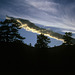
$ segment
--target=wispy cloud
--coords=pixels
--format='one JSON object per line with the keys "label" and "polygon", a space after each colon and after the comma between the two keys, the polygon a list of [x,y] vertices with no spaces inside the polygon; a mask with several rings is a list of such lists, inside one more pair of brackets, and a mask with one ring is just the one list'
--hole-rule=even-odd
{"label": "wispy cloud", "polygon": [[55,27],[60,28],[64,30],[64,29],[66,30],[75,32],[75,20],[74,22],[75,18],[75,13],[74,15],[75,11],[75,0],[7,0],[9,1],[5,0],[1,0],[3,1],[0,1],[0,11],[1,9],[0,16],[4,15],[2,16],[7,15],[17,17],[24,18],[22,19],[27,19],[34,23],[36,23],[46,26]]}
{"label": "wispy cloud", "polygon": [[[63,35],[55,32],[53,30],[49,29],[39,28],[41,27],[34,25],[36,24],[31,23],[30,21],[19,18],[10,17],[7,16],[6,18],[9,19],[13,19],[14,18],[14,20],[15,20],[21,24],[21,27],[28,31],[30,31],[34,33],[41,34],[41,33],[52,38],[59,40],[64,42],[63,37]],[[75,39],[74,39],[72,41],[75,45]],[[64,29],[63,33],[65,31]],[[67,32],[69,32],[68,29]]]}
{"label": "wispy cloud", "polygon": [[42,1],[29,1],[28,3],[38,9],[43,10],[41,11],[52,12],[56,12],[58,11],[54,8],[59,5],[56,3],[45,0],[46,1],[40,0]]}
{"label": "wispy cloud", "polygon": [[[55,39],[63,41],[63,37],[62,39],[63,35],[60,34],[53,31],[49,29],[50,30],[42,28],[41,28],[38,26],[37,26],[29,21],[27,20],[22,19],[18,18],[15,18],[16,21],[20,23],[22,28],[26,29],[28,31],[32,31],[30,32],[41,34],[41,33]],[[13,19],[13,17],[8,17],[7,15],[6,19]]]}

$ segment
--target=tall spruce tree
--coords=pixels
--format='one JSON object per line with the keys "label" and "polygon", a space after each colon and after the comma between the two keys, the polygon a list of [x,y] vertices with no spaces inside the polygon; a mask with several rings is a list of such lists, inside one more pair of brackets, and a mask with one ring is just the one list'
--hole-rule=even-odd
{"label": "tall spruce tree", "polygon": [[49,48],[48,44],[52,41],[49,40],[51,39],[46,36],[43,35],[45,34],[39,34],[41,35],[37,35],[37,43],[35,45],[36,48]]}
{"label": "tall spruce tree", "polygon": [[72,36],[71,38],[72,34],[71,32],[66,32],[64,36],[63,35],[64,43],[62,44],[67,45],[71,45],[72,43],[72,38],[73,40]]}
{"label": "tall spruce tree", "polygon": [[24,37],[20,36],[19,32],[18,31],[20,28],[20,23],[16,22],[18,21],[12,20],[14,19],[8,20],[7,19],[3,22],[0,22],[0,42],[8,42],[21,41],[21,43],[23,39],[26,39]]}

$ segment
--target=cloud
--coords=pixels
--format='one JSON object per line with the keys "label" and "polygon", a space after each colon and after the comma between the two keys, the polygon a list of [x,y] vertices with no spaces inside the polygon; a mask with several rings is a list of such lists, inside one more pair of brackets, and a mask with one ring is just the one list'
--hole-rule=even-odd
{"label": "cloud", "polygon": [[[20,23],[22,28],[23,28],[28,31],[32,31],[30,32],[41,34],[41,33],[55,39],[63,41],[62,37],[64,36],[60,34],[52,31],[53,30],[49,30],[42,28],[39,27],[27,20],[22,19],[18,18],[14,18],[16,21]],[[13,18],[14,17],[8,17],[8,16],[5,18],[9,19],[13,19]]]}
{"label": "cloud", "polygon": [[54,27],[65,30],[66,32],[66,30],[75,32],[75,20],[74,22],[75,18],[75,14],[74,16],[75,10],[75,0],[7,0],[9,1],[5,0],[1,0],[3,1],[0,1],[0,11],[1,9],[0,16],[4,15],[3,16],[7,15],[16,17],[30,20],[31,22],[39,24],[46,26]]}
{"label": "cloud", "polygon": [[56,12],[58,11],[54,8],[59,5],[57,4],[56,3],[45,0],[46,1],[40,0],[42,1],[29,1],[28,3],[38,9],[43,11],[50,12]]}
{"label": "cloud", "polygon": [[[28,20],[25,20],[20,18],[8,17],[8,16],[5,18],[9,19],[13,19],[20,23],[22,28],[23,28],[28,31],[39,34],[41,34],[41,33],[45,35],[55,39],[58,40],[63,41],[64,43],[63,36],[63,35],[53,31],[51,29],[47,29],[41,28],[32,23]],[[74,43],[75,45],[75,39],[72,39],[72,43]],[[67,32],[69,32],[68,29]],[[62,31],[63,32],[66,30]]]}

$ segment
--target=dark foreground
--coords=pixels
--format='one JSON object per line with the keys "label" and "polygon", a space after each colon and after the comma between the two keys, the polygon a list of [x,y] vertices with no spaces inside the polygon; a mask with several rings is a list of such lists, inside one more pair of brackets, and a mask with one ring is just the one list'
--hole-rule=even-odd
{"label": "dark foreground", "polygon": [[47,75],[47,74],[51,75],[49,74],[54,75],[54,74],[57,75],[55,74],[63,75],[64,73],[68,75],[71,71],[71,75],[72,75],[73,72],[75,72],[75,45],[71,46],[62,46],[46,49],[38,49],[28,46],[24,44],[18,43],[0,43],[0,73],[1,73],[0,75],[3,75],[1,74],[6,75],[4,74],[13,75],[32,75],[30,74],[37,75]]}

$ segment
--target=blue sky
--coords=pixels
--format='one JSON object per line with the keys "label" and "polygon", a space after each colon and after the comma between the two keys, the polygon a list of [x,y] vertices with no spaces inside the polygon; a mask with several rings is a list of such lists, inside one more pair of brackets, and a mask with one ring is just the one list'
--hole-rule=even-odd
{"label": "blue sky", "polygon": [[[6,15],[12,16],[13,17],[27,19],[34,23],[38,25],[39,23],[39,25],[47,27],[47,26],[50,27],[51,27],[52,31],[54,27],[54,31],[60,33],[60,32],[62,33],[69,32],[69,31],[73,33],[73,37],[75,37],[75,0],[0,0],[0,18],[3,19],[4,19]],[[36,34],[29,32],[28,32],[25,30],[23,30],[24,32],[21,31],[21,34],[24,34],[25,37],[25,34],[28,40],[26,40],[28,44],[30,41],[27,41],[30,39],[28,35],[34,36],[35,41],[36,39],[35,40],[36,36],[35,36]],[[60,43],[61,45],[61,42],[56,40],[53,40],[52,38],[53,43],[52,41],[51,45],[55,44],[59,44]],[[35,42],[34,40],[33,44]]]}

